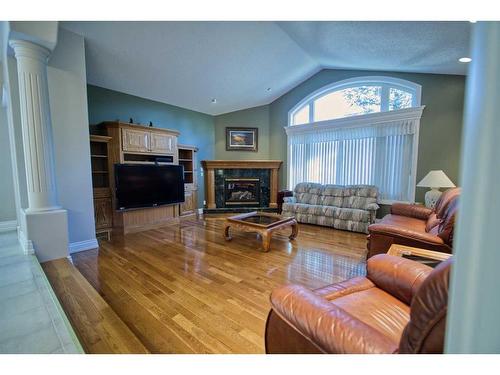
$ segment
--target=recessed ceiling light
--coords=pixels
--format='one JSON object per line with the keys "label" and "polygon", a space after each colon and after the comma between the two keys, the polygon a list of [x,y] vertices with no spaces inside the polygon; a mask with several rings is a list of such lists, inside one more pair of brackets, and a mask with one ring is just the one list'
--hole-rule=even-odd
{"label": "recessed ceiling light", "polygon": [[458,61],[462,63],[468,63],[472,61],[473,60],[469,57],[462,57],[461,59],[460,57]]}
{"label": "recessed ceiling light", "polygon": [[212,105],[213,104],[217,103],[217,99],[215,98],[214,97],[211,101]]}

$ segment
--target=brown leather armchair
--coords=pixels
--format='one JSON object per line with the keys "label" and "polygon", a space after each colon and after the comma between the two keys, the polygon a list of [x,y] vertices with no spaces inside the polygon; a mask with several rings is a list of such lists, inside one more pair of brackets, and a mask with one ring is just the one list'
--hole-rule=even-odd
{"label": "brown leather armchair", "polygon": [[430,209],[424,206],[417,205],[396,203],[391,206],[391,214],[387,215],[378,223],[373,224],[368,227],[369,234],[367,238],[368,258],[374,255],[379,254],[386,253],[392,244],[398,244],[448,253],[452,253],[453,233],[453,229],[458,206],[458,200],[460,193],[460,188],[453,188],[444,192],[439,199],[434,209]]}
{"label": "brown leather armchair", "polygon": [[449,276],[451,263],[451,258],[441,263],[434,269],[412,260],[384,254],[375,256],[368,260],[367,276],[355,278],[312,291],[298,285],[289,285],[274,290],[271,295],[271,310],[268,317],[265,335],[266,353],[442,353],[446,320]]}

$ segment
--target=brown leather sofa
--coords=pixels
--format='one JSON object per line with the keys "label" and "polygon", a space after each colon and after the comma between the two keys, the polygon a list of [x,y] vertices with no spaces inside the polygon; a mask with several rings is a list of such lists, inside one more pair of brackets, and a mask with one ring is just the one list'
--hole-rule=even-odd
{"label": "brown leather sofa", "polygon": [[443,352],[451,258],[441,263],[434,269],[412,260],[384,254],[375,256],[368,260],[367,276],[355,278],[312,291],[298,285],[290,285],[274,290],[271,295],[271,310],[268,317],[265,335],[266,353],[439,353]]}
{"label": "brown leather sofa", "polygon": [[439,199],[434,209],[430,209],[424,206],[418,205],[396,203],[391,206],[391,214],[385,216],[380,222],[373,224],[368,227],[369,234],[367,238],[368,258],[377,254],[386,253],[392,244],[398,244],[441,252],[452,253],[453,233],[453,229],[458,206],[458,200],[460,193],[460,188],[453,188],[444,192]]}

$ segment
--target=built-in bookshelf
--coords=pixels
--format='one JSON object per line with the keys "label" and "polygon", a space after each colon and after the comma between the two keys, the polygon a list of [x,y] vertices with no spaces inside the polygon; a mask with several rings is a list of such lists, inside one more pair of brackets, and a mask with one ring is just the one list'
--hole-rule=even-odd
{"label": "built-in bookshelf", "polygon": [[180,205],[180,216],[195,214],[197,210],[197,175],[198,167],[197,169],[196,155],[198,150],[195,146],[179,145],[178,148],[178,163],[183,166],[184,170],[185,196],[185,202]]}
{"label": "built-in bookshelf", "polygon": [[94,212],[96,231],[96,237],[110,240],[111,230],[112,232],[113,218],[112,203],[110,185],[110,175],[109,148],[109,144],[111,137],[99,135],[90,135],[90,142],[91,164],[94,203]]}

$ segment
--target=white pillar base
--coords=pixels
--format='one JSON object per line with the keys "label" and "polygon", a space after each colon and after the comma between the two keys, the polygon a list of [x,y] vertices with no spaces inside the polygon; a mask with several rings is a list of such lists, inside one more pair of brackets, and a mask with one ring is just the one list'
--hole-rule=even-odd
{"label": "white pillar base", "polygon": [[22,212],[25,217],[26,227],[26,237],[34,244],[34,252],[40,262],[43,262],[55,259],[68,257],[68,236],[67,211],[63,209],[57,209],[59,210],[41,211],[26,210]]}

